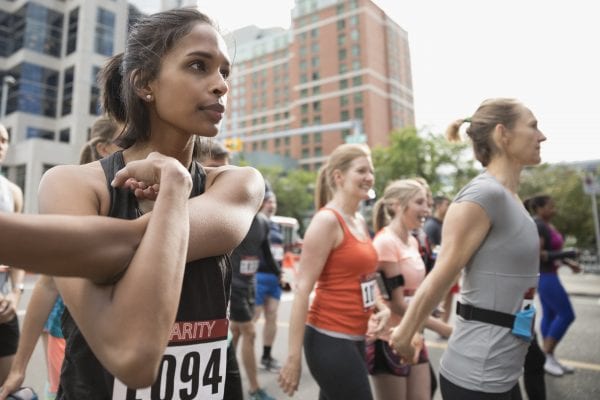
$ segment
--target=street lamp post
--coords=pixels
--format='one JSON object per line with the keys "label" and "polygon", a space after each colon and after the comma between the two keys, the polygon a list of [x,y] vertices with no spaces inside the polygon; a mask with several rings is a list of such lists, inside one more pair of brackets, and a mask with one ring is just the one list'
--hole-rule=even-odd
{"label": "street lamp post", "polygon": [[4,120],[6,113],[8,94],[9,87],[14,85],[17,83],[15,78],[10,75],[5,75],[3,79],[2,86],[2,94],[0,102],[0,121]]}

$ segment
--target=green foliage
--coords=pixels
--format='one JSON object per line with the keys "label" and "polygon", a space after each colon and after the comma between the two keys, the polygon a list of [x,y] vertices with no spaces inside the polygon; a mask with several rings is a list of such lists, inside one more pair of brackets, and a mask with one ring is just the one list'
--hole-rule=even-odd
{"label": "green foliage", "polygon": [[477,174],[472,158],[464,155],[468,145],[464,143],[456,144],[448,142],[443,136],[430,133],[417,132],[415,128],[407,128],[391,134],[391,144],[387,147],[377,147],[373,149],[372,156],[376,174],[376,180],[375,189],[377,194],[382,193],[388,183],[392,180],[419,176],[427,180],[434,194],[439,193],[453,194]]}
{"label": "green foliage", "polygon": [[257,167],[263,176],[270,184],[272,189],[277,197],[278,208],[277,215],[292,217],[296,218],[300,224],[300,232],[303,233],[305,228],[304,223],[309,214],[313,211],[314,187],[316,180],[316,172],[307,171],[300,169],[289,171],[285,171],[280,167]]}
{"label": "green foliage", "polygon": [[553,198],[557,213],[552,222],[563,235],[575,237],[576,241],[576,246],[580,248],[594,248],[595,238],[591,205],[591,198],[583,192],[582,171],[562,164],[552,165],[545,164],[538,167],[528,169],[523,172],[520,186],[519,195],[523,199],[539,194],[548,194]]}

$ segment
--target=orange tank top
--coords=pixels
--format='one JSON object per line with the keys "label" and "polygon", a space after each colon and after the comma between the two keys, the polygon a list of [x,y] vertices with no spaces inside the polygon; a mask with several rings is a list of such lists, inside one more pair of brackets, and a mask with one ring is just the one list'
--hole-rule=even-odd
{"label": "orange tank top", "polygon": [[308,315],[307,322],[313,327],[350,335],[365,335],[367,330],[367,324],[374,307],[373,291],[375,286],[374,274],[377,266],[377,254],[369,237],[366,241],[359,240],[350,232],[342,216],[335,210],[328,208],[323,208],[320,210],[328,210],[334,213],[342,228],[344,236],[341,244],[331,251],[317,282],[315,293]]}

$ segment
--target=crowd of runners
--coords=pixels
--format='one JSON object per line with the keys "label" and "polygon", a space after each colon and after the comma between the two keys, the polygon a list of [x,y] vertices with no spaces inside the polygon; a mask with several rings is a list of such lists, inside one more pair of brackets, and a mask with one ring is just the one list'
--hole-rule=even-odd
{"label": "crowd of runners", "polygon": [[[125,52],[109,59],[99,76],[105,114],[94,126],[92,138],[84,147],[80,165],[61,165],[46,172],[39,187],[39,215],[21,215],[23,193],[15,184],[0,176],[0,263],[6,265],[0,272],[0,400],[35,398],[31,390],[22,388],[27,365],[40,335],[47,351],[48,388],[45,398],[68,399],[274,399],[259,382],[258,367],[277,373],[282,391],[291,396],[298,390],[303,356],[319,388],[319,399],[431,399],[439,388],[444,399],[521,399],[518,381],[525,369],[525,389],[530,399],[545,399],[544,372],[560,375],[574,371],[553,356],[575,314],[555,271],[563,263],[578,271],[577,252],[563,249],[563,238],[550,221],[554,213],[552,199],[544,195],[523,201],[517,196],[522,169],[539,163],[543,135],[531,110],[517,100],[500,98],[484,100],[471,116],[451,123],[446,136],[458,141],[462,125],[484,170],[453,197],[433,196],[427,182],[419,177],[393,179],[377,197],[371,222],[360,213],[362,203],[369,200],[376,176],[368,145],[344,144],[333,150],[320,170],[315,187],[315,212],[306,231],[294,286],[287,354],[271,354],[277,330],[283,235],[270,219],[276,212],[277,196],[254,167],[229,166],[229,153],[215,140],[225,111],[232,63],[223,38],[210,18],[195,9],[185,8],[157,13],[141,19],[130,32]],[[40,274],[20,330],[15,311],[23,288],[24,269]],[[423,338],[424,328],[449,341],[439,366],[432,366]],[[535,308],[531,302],[538,286],[543,310],[540,348],[534,330]],[[256,359],[256,320],[264,318],[260,361]],[[0,162],[8,146],[8,131],[0,126]],[[243,388],[241,366],[248,386]]]}

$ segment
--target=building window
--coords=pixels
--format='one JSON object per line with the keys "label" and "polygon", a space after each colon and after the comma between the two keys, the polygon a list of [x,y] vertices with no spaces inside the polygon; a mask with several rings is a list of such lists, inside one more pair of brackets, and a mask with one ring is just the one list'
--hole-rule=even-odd
{"label": "building window", "polygon": [[321,123],[321,117],[322,116],[318,115],[313,118],[313,125],[320,125]]}
{"label": "building window", "polygon": [[7,107],[7,114],[18,110],[27,113],[52,117],[56,117],[57,113],[58,81],[59,74],[57,70],[48,69],[38,65],[29,63],[22,63],[9,72],[19,82],[9,91]]}
{"label": "building window", "polygon": [[68,20],[67,35],[66,55],[73,53],[76,49],[77,41],[78,19],[79,8],[74,8],[69,14]]}
{"label": "building window", "polygon": [[96,66],[92,68],[91,86],[90,91],[90,96],[89,113],[92,115],[101,115],[100,94],[100,89],[97,81],[100,68]]}
{"label": "building window", "polygon": [[311,38],[317,38],[318,36],[318,28],[313,28],[311,31]]}
{"label": "building window", "polygon": [[312,75],[312,80],[315,81],[320,79],[320,73],[318,72],[313,72]]}
{"label": "building window", "polygon": [[347,72],[348,70],[347,64],[341,63],[339,65],[339,74],[343,74]]}
{"label": "building window", "polygon": [[41,53],[59,57],[61,53],[63,18],[63,14],[55,11],[33,2],[29,2],[16,12],[10,22],[13,40],[9,55],[19,50],[23,47]]}
{"label": "building window", "polygon": [[59,131],[59,141],[65,143],[70,143],[70,128],[66,128]]}
{"label": "building window", "polygon": [[95,51],[99,54],[110,56],[113,54],[113,41],[115,25],[115,14],[100,7],[97,10],[96,20],[95,43]]}
{"label": "building window", "polygon": [[309,150],[308,148],[304,148],[302,149],[301,158],[305,159],[309,157]]}
{"label": "building window", "polygon": [[27,139],[38,138],[48,140],[54,140],[55,135],[54,131],[47,130],[33,127],[27,127],[26,136]]}
{"label": "building window", "polygon": [[320,101],[317,101],[313,102],[313,111],[321,111],[321,105]]}
{"label": "building window", "polygon": [[342,79],[341,81],[340,79],[339,85],[340,89],[343,89],[341,90],[348,88],[348,80],[346,79]]}
{"label": "building window", "polygon": [[318,68],[319,66],[319,57],[313,57],[311,61],[311,64],[313,68]]}
{"label": "building window", "polygon": [[356,119],[362,119],[363,117],[363,109],[361,108],[355,108],[354,113],[355,120]]}
{"label": "building window", "polygon": [[349,112],[346,110],[342,111],[341,110],[340,116],[340,120],[342,121],[346,121],[350,119]]}
{"label": "building window", "polygon": [[357,45],[353,45],[352,48],[352,54],[355,58],[356,57],[360,56],[360,47]]}
{"label": "building window", "polygon": [[[290,138],[291,137],[288,136],[284,137],[284,143],[285,145],[289,145],[290,143]],[[288,154],[289,156],[289,153]]]}
{"label": "building window", "polygon": [[74,75],[75,71],[74,67],[69,67],[64,72],[63,85],[63,89],[62,110],[61,115],[63,116],[71,114],[72,110],[73,89]]}
{"label": "building window", "polygon": [[24,165],[18,165],[15,169],[16,172],[15,177],[14,183],[20,187],[22,191],[24,196],[25,196],[26,192],[25,190],[26,184],[26,165],[22,164]]}
{"label": "building window", "polygon": [[338,60],[341,61],[346,59],[347,55],[347,50],[345,49],[340,49],[338,52]]}
{"label": "building window", "polygon": [[322,156],[322,148],[320,147],[315,147],[314,150],[314,155],[315,157],[319,157]]}
{"label": "building window", "polygon": [[317,95],[320,94],[320,88],[319,86],[315,86],[314,88],[313,86],[313,95]]}
{"label": "building window", "polygon": [[301,137],[301,143],[304,144],[308,144],[309,142],[309,138],[307,134],[303,134]]}
{"label": "building window", "polygon": [[343,30],[345,27],[345,20],[341,19],[343,20],[338,20],[337,23],[337,29],[339,30]]}
{"label": "building window", "polygon": [[362,92],[358,92],[354,94],[353,98],[355,103],[362,103],[363,97]]}
{"label": "building window", "polygon": [[318,132],[313,135],[313,142],[316,143],[321,143],[322,139],[322,135],[321,132]]}
{"label": "building window", "polygon": [[354,77],[352,81],[353,81],[353,86],[360,86],[362,83],[362,77],[358,76],[356,77]]}
{"label": "building window", "polygon": [[306,114],[308,111],[308,104],[302,104],[301,107],[301,112],[302,114]]}
{"label": "building window", "polygon": [[344,34],[339,34],[338,37],[338,45],[340,46],[344,46],[346,43],[346,35]]}

